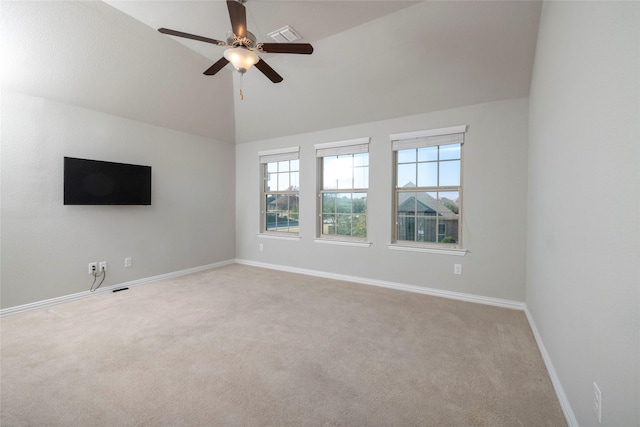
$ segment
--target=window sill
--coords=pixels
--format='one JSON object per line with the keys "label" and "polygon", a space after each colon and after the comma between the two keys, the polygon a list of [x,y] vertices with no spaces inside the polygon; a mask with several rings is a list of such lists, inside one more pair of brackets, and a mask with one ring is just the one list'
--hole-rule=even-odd
{"label": "window sill", "polygon": [[413,252],[430,253],[459,256],[464,256],[468,253],[468,249],[456,248],[442,248],[430,246],[421,246],[390,244],[389,243],[388,248],[392,250]]}
{"label": "window sill", "polygon": [[316,243],[334,245],[348,246],[359,247],[370,247],[372,242],[364,241],[351,241],[341,240],[327,239],[317,238],[313,241]]}
{"label": "window sill", "polygon": [[290,235],[282,235],[267,233],[258,233],[258,237],[261,238],[269,239],[284,240],[297,241],[301,240],[300,236]]}

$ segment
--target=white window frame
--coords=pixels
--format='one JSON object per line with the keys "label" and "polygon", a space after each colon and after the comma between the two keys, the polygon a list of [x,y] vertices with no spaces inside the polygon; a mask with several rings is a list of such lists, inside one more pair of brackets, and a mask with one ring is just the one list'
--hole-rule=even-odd
{"label": "white window frame", "polygon": [[[299,236],[299,231],[294,232],[290,231],[267,230],[267,221],[266,217],[268,212],[267,201],[267,197],[271,194],[283,194],[289,196],[293,195],[299,197],[299,188],[296,190],[267,190],[268,176],[268,164],[284,161],[299,160],[300,146],[282,148],[278,149],[259,151],[258,154],[260,166],[261,179],[260,204],[260,235],[266,237],[275,237],[290,238]],[[299,211],[298,213],[298,229],[300,225]],[[298,170],[298,180],[299,178],[300,170]]]}
{"label": "white window frame", "polygon": [[[463,164],[465,136],[467,125],[460,125],[451,127],[395,134],[390,135],[393,155],[393,203],[391,244],[389,248],[394,249],[405,250],[454,254],[455,255],[463,255],[467,252],[463,249]],[[412,187],[410,191],[421,192],[438,192],[457,191],[459,199],[458,206],[458,239],[457,243],[428,242],[405,240],[398,240],[398,196],[403,190],[398,187],[398,151],[408,149],[416,149],[426,147],[443,146],[460,143],[460,180],[458,186],[441,186],[419,187]],[[435,230],[437,236],[440,230],[439,223]]]}
{"label": "white window frame", "polygon": [[368,209],[365,209],[364,215],[367,225],[366,236],[323,234],[323,195],[329,193],[364,193],[368,200],[370,167],[370,163],[367,161],[367,188],[333,189],[324,189],[324,179],[323,175],[324,167],[324,158],[328,157],[366,153],[369,153],[370,136],[356,139],[324,143],[315,144],[316,155],[318,168],[317,193],[318,198],[317,209],[318,220],[317,223],[316,242],[321,243],[326,243],[345,244],[353,246],[370,246],[368,238],[369,233],[368,226]]}

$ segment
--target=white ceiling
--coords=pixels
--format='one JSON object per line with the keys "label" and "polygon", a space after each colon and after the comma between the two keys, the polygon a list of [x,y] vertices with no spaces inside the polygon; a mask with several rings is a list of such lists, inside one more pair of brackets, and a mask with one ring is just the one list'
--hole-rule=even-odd
{"label": "white ceiling", "polygon": [[[418,3],[418,1],[338,1],[318,0],[312,1],[250,0],[245,3],[248,30],[254,34],[259,42],[275,42],[267,34],[288,25],[300,32],[304,39],[298,42],[312,43]],[[203,1],[141,1],[105,0],[106,3],[116,8],[155,29],[163,27],[225,41],[227,32],[231,29],[226,2],[221,0]],[[192,40],[176,37],[176,41],[214,61],[222,56],[223,48]]]}
{"label": "white ceiling", "polygon": [[[265,34],[289,24],[315,47],[313,55],[261,54],[285,80],[275,85],[254,68],[241,77],[228,66],[213,77],[201,73],[222,56],[223,47],[160,34],[156,31],[160,26],[222,40],[230,27],[225,1],[1,2],[3,89],[15,90],[225,141],[245,142],[439,110],[465,105],[528,96],[541,3],[524,1],[442,1],[410,2],[400,1],[250,0],[246,4],[248,29],[262,42],[272,42]],[[241,86],[245,97],[241,102],[237,94]]]}

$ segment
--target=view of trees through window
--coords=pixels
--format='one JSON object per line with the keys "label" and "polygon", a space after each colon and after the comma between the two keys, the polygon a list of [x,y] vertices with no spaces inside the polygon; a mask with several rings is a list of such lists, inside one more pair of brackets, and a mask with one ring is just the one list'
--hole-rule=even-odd
{"label": "view of trees through window", "polygon": [[367,238],[367,195],[369,171],[368,153],[357,153],[332,156],[322,157],[321,219],[321,236],[347,236],[359,238]]}
{"label": "view of trees through window", "polygon": [[366,237],[366,194],[358,193],[324,193],[322,199],[322,234],[329,235],[351,236],[358,237]]}
{"label": "view of trees through window", "polygon": [[299,159],[266,163],[265,168],[265,184],[264,195],[265,199],[264,204],[264,230],[269,231],[293,233],[298,233],[299,229]]}

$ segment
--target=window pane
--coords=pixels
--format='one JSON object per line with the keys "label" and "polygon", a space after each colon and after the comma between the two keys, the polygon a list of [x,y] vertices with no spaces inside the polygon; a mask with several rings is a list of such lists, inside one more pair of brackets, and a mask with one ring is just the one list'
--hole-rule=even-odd
{"label": "window pane", "polygon": [[436,242],[437,232],[436,234],[437,226],[437,217],[419,217],[418,220],[418,241],[431,242]]}
{"label": "window pane", "polygon": [[460,159],[460,144],[453,144],[449,145],[440,146],[439,160],[445,160]]}
{"label": "window pane", "polygon": [[336,218],[334,214],[323,214],[322,217],[322,234],[329,235],[335,235],[337,231],[336,226]]}
{"label": "window pane", "polygon": [[404,150],[399,150],[397,151],[397,155],[398,163],[407,163],[416,162],[416,149],[408,149]]}
{"label": "window pane", "polygon": [[289,215],[290,217],[292,213],[296,213],[299,212],[299,199],[297,195],[289,194],[288,196],[287,194],[288,200],[288,205]]}
{"label": "window pane", "polygon": [[333,213],[336,211],[336,207],[335,202],[336,197],[335,193],[324,193],[322,196],[322,212],[325,213]]}
{"label": "window pane", "polygon": [[265,223],[265,228],[268,230],[275,228],[275,221],[276,213],[271,211],[275,210],[275,195],[267,195],[266,198],[265,205],[267,210],[265,214],[266,214]]}
{"label": "window pane", "polygon": [[364,166],[368,166],[368,160],[369,154],[367,153],[359,153],[353,155],[353,166],[355,167]]}
{"label": "window pane", "polygon": [[428,163],[418,163],[418,176],[417,185],[422,187],[431,186],[437,186],[438,170],[438,162],[430,162]]}
{"label": "window pane", "polygon": [[353,162],[352,155],[345,155],[347,156],[329,157],[325,157],[323,161],[323,189],[349,189],[353,188],[353,170],[352,166]]}
{"label": "window pane", "polygon": [[268,172],[267,177],[266,191],[273,191],[277,190],[277,173],[269,173]]}
{"label": "window pane", "polygon": [[354,169],[354,184],[353,188],[368,188],[368,167],[358,167]]}
{"label": "window pane", "polygon": [[266,230],[269,231],[275,231],[276,227],[276,218],[277,214],[272,212],[267,212],[266,215]]}
{"label": "window pane", "polygon": [[284,226],[286,229],[287,223],[287,214],[289,207],[289,200],[286,195],[278,194],[267,195],[266,202],[267,209],[266,220],[266,230],[281,231],[280,228]]}
{"label": "window pane", "polygon": [[344,168],[339,171],[337,189],[350,189],[354,188],[353,175],[353,170],[350,166]]}
{"label": "window pane", "polygon": [[416,205],[416,212],[418,216],[436,216],[438,204],[437,199],[437,193],[433,192],[420,192],[415,194],[417,198]]}
{"label": "window pane", "polygon": [[299,159],[295,159],[290,161],[290,170],[293,171],[299,171]]}
{"label": "window pane", "polygon": [[337,189],[337,179],[338,181],[337,172],[337,157],[333,156],[334,157],[324,157],[322,161],[323,165],[323,189]]}
{"label": "window pane", "polygon": [[366,211],[366,203],[367,197],[366,193],[353,193],[352,196],[352,212],[355,213],[365,213]]}
{"label": "window pane", "polygon": [[398,215],[408,215],[415,216],[416,212],[416,193],[408,192],[399,192],[397,199],[397,209]]}
{"label": "window pane", "polygon": [[290,175],[290,186],[291,190],[298,190],[299,188],[299,172],[291,172]]}
{"label": "window pane", "polygon": [[452,192],[440,192],[438,195],[440,203],[440,207],[439,210],[444,212],[443,216],[451,216],[451,214],[457,215],[459,211],[459,194],[456,190]]}
{"label": "window pane", "polygon": [[419,162],[430,161],[437,161],[438,159],[438,148],[437,146],[433,146],[431,147],[427,147],[419,148],[418,151],[418,160]]}
{"label": "window pane", "polygon": [[286,161],[282,161],[278,162],[278,171],[281,172],[288,172],[289,170],[289,160],[284,160]]}
{"label": "window pane", "polygon": [[336,207],[337,207],[336,211],[339,213],[352,213],[351,200],[351,193],[338,193],[336,196]]}
{"label": "window pane", "polygon": [[278,165],[277,162],[269,162],[271,163],[267,163],[267,171],[270,173],[274,172],[273,173],[277,172]]}
{"label": "window pane", "polygon": [[415,217],[398,217],[398,240],[414,241],[416,240],[415,231]]}
{"label": "window pane", "polygon": [[416,163],[410,163],[408,164],[404,164],[398,165],[397,178],[397,184],[399,188],[410,187],[415,187],[417,179],[416,178]]}
{"label": "window pane", "polygon": [[299,203],[297,195],[288,195],[288,203],[289,207],[286,213],[288,220],[288,232],[299,232]]}
{"label": "window pane", "polygon": [[366,215],[354,215],[353,220],[353,236],[356,237],[366,237]]}
{"label": "window pane", "polygon": [[438,194],[439,202],[439,225],[437,241],[441,243],[458,243],[459,199],[459,192],[456,191],[452,192],[441,192]]}
{"label": "window pane", "polygon": [[289,189],[290,185],[289,177],[289,173],[278,173],[278,186],[277,190],[280,191],[284,191]]}
{"label": "window pane", "polygon": [[337,227],[336,234],[341,235],[350,236],[352,232],[352,216],[349,214],[336,214]]}
{"label": "window pane", "polygon": [[439,162],[440,167],[439,176],[439,186],[459,186],[460,182],[460,160],[453,160],[451,161],[443,161]]}
{"label": "window pane", "polygon": [[287,195],[281,194],[277,194],[274,203],[275,207],[274,208],[278,213],[287,212],[289,208],[289,199]]}

